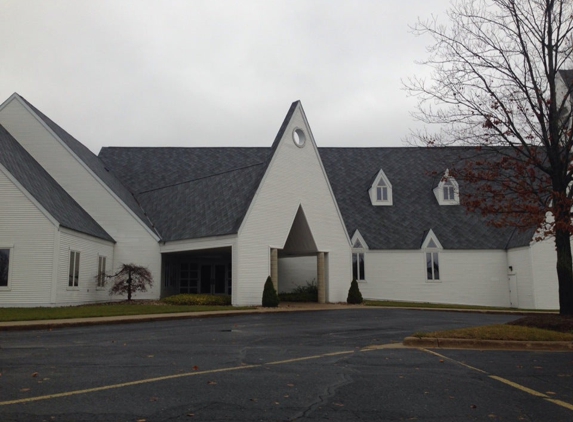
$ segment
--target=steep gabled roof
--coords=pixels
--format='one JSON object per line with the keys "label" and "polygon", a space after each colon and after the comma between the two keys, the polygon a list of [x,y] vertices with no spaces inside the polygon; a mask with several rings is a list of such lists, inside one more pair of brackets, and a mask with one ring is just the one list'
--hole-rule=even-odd
{"label": "steep gabled roof", "polygon": [[113,172],[133,191],[161,234],[163,240],[167,241],[233,234],[237,233],[254,195],[264,174],[270,152],[270,148],[101,148],[100,157],[109,169]]}
{"label": "steep gabled roof", "polygon": [[64,142],[67,146],[120,200],[148,227],[154,232],[156,232],[151,222],[133,195],[119,180],[116,176],[109,172],[99,158],[86,147],[63,129],[24,98],[18,95],[30,109],[34,113]]}
{"label": "steep gabled roof", "polygon": [[0,162],[30,195],[62,226],[78,232],[86,234],[109,241],[114,242],[113,238],[79,205],[8,132],[4,127],[0,124]]}
{"label": "steep gabled roof", "polygon": [[[496,228],[486,224],[486,220],[475,213],[470,213],[462,206],[440,206],[434,196],[433,189],[446,168],[453,168],[464,148],[420,148],[405,147],[401,148],[320,148],[321,157],[349,234],[358,229],[371,249],[419,249],[428,230],[432,229],[445,249],[505,249],[509,247],[526,246],[533,237],[533,230],[527,233],[513,234],[514,228]],[[393,205],[386,207],[373,207],[368,194],[369,187],[381,168],[393,185]],[[467,187],[460,181],[460,193]]]}
{"label": "steep gabled roof", "polygon": [[159,231],[163,240],[168,241],[225,235],[237,233],[288,125],[301,101],[295,101],[291,105],[276,136],[271,148],[102,148],[99,157],[135,195]]}

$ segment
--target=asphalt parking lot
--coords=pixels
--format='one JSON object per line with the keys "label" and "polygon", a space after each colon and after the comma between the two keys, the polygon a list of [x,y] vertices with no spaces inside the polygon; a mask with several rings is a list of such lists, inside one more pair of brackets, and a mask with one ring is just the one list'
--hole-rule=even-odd
{"label": "asphalt parking lot", "polygon": [[573,352],[553,352],[407,349],[400,346],[401,339],[415,332],[506,322],[517,316],[385,309],[361,309],[329,311],[282,313],[116,325],[0,333],[0,421],[292,421],[296,420],[375,421],[573,421]]}

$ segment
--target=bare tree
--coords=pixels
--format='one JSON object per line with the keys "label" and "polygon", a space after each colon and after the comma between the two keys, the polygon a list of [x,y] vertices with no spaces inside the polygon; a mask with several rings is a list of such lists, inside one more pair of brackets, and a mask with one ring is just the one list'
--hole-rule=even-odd
{"label": "bare tree", "polygon": [[139,291],[143,292],[147,291],[147,286],[152,286],[153,280],[151,273],[147,268],[135,265],[136,264],[122,264],[118,272],[110,276],[106,276],[113,284],[110,290],[110,294],[116,294],[123,295],[127,293],[128,297],[127,300],[131,302],[133,294]]}
{"label": "bare tree", "polygon": [[418,97],[417,118],[426,123],[440,125],[436,134],[416,133],[416,140],[430,146],[457,144],[475,146],[475,157],[456,170],[456,177],[481,185],[463,200],[465,205],[490,217],[493,224],[523,228],[540,227],[537,238],[553,237],[556,244],[560,313],[573,315],[573,271],[571,251],[571,237],[573,226],[571,221],[573,168],[571,150],[573,146],[572,103],[573,70],[573,0],[462,0],[453,4],[447,14],[448,24],[439,23],[437,19],[419,21],[414,27],[414,34],[431,36],[434,44],[428,49],[429,57],[421,63],[432,70],[429,79],[411,78],[405,83],[407,91]]}

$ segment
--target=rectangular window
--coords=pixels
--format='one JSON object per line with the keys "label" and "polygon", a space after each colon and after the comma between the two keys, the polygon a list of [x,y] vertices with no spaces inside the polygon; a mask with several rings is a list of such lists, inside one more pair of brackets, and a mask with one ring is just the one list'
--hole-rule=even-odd
{"label": "rectangular window", "polygon": [[80,255],[80,251],[70,251],[69,274],[69,282],[68,287],[78,287],[79,283],[79,273]]}
{"label": "rectangular window", "polygon": [[426,255],[427,280],[440,280],[439,267],[439,256],[438,252],[427,252]]}
{"label": "rectangular window", "polygon": [[443,190],[444,196],[444,200],[455,200],[454,193],[454,187],[452,186],[444,186]]}
{"label": "rectangular window", "polygon": [[6,248],[0,250],[0,287],[8,287],[9,266],[10,256],[10,249]]}
{"label": "rectangular window", "polygon": [[388,199],[388,188],[385,186],[378,186],[377,189],[377,200],[380,201],[387,201]]}
{"label": "rectangular window", "polygon": [[104,256],[99,256],[98,263],[97,287],[104,287],[105,285],[106,263],[106,257]]}
{"label": "rectangular window", "polygon": [[353,253],[352,257],[353,259],[353,278],[357,280],[365,280],[365,272],[364,257],[364,253]]}

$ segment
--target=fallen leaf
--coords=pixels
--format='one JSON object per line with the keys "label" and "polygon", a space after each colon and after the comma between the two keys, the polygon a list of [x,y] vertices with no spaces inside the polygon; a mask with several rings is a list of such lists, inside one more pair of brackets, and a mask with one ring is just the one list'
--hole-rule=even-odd
{"label": "fallen leaf", "polygon": [[199,370],[199,367],[198,366],[194,366],[191,368],[195,371]]}
{"label": "fallen leaf", "polygon": [[20,392],[26,392],[30,391],[30,388],[24,388],[20,389]]}
{"label": "fallen leaf", "polygon": [[154,402],[158,400],[158,399],[159,398],[154,396],[149,399],[150,402]]}
{"label": "fallen leaf", "polygon": [[138,422],[146,422],[146,419],[140,419],[138,420],[136,421]]}
{"label": "fallen leaf", "polygon": [[474,404],[473,403],[470,407],[470,408],[475,409],[478,407]]}
{"label": "fallen leaf", "polygon": [[287,386],[292,387],[294,387],[294,384],[290,383],[288,383]]}
{"label": "fallen leaf", "polygon": [[37,377],[38,376],[38,372],[34,372],[30,375],[33,377]]}
{"label": "fallen leaf", "polygon": [[444,363],[444,360],[442,359],[439,360],[440,363]]}
{"label": "fallen leaf", "polygon": [[188,417],[192,417],[196,416],[192,413],[187,414]]}
{"label": "fallen leaf", "polygon": [[208,381],[208,385],[216,385],[217,383],[218,382],[212,381]]}

